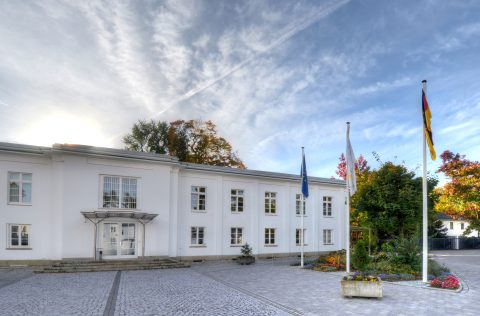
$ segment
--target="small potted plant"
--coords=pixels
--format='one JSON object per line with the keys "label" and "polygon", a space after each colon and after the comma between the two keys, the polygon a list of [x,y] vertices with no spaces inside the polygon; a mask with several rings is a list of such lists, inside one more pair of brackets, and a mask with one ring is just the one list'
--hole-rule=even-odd
{"label": "small potted plant", "polygon": [[238,257],[236,261],[240,264],[243,265],[249,265],[255,262],[255,257],[252,256],[252,248],[246,242],[246,244],[242,246],[240,250],[241,254],[242,255]]}

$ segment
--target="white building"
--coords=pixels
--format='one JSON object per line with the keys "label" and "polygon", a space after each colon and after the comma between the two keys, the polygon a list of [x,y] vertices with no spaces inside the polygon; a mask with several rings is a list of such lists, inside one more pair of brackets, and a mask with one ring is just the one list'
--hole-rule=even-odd
{"label": "white building", "polygon": [[[71,258],[99,258],[101,251],[103,259],[154,256],[185,258],[239,256],[239,247],[248,242],[256,255],[290,254],[299,252],[300,212],[300,176],[294,175],[181,163],[171,156],[77,145],[55,145],[51,148],[4,143],[0,143],[0,187],[0,227],[6,231],[0,237],[0,260],[64,259]],[[344,249],[346,193],[343,180],[309,177],[310,195],[306,203],[305,226],[305,251],[311,253]]]}
{"label": "white building", "polygon": [[[443,226],[447,228],[446,235],[449,236],[463,236],[464,231],[468,228],[469,224],[469,222],[461,218],[455,219],[448,215],[442,213],[438,215],[438,220],[439,218],[442,222]],[[465,237],[479,237],[478,231],[474,230],[470,233]]]}

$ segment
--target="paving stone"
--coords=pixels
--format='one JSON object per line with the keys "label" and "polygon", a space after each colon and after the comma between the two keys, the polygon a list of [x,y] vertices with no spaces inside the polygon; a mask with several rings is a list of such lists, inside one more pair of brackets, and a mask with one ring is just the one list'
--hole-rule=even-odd
{"label": "paving stone", "polygon": [[[301,315],[442,315],[480,315],[477,307],[480,297],[480,250],[467,251],[444,251],[431,253],[436,259],[450,267],[464,282],[464,290],[458,293],[385,283],[382,299],[343,298],[340,293],[340,281],[342,273],[322,273],[290,266],[291,259],[261,260],[250,266],[241,266],[229,261],[195,264],[189,269],[122,271],[115,306],[115,315]],[[32,275],[29,269],[0,269],[0,315],[103,315],[116,272],[110,272]]]}

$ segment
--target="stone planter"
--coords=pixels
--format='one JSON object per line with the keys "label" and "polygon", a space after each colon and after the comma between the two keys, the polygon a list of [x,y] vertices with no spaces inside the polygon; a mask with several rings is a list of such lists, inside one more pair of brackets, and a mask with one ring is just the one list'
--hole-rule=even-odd
{"label": "stone planter", "polygon": [[249,265],[255,262],[255,257],[248,257],[240,256],[242,257],[238,257],[236,260],[237,263],[243,265]]}
{"label": "stone planter", "polygon": [[341,285],[342,295],[345,297],[361,297],[378,298],[382,298],[383,294],[383,288],[381,280],[379,278],[378,282],[367,281],[347,280],[342,280]]}

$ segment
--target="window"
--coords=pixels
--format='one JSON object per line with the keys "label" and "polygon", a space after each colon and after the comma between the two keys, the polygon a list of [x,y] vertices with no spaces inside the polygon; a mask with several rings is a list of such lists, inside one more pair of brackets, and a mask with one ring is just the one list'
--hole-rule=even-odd
{"label": "window", "polygon": [[7,248],[30,248],[30,242],[29,237],[30,225],[18,224],[9,224],[8,227],[8,244]]}
{"label": "window", "polygon": [[[299,246],[301,245],[300,237],[301,237],[300,235],[301,229],[296,229],[296,245]],[[303,229],[303,243],[305,247],[306,244],[306,229]]]}
{"label": "window", "polygon": [[274,192],[265,192],[265,213],[270,214],[275,214],[276,212],[276,193]]}
{"label": "window", "polygon": [[120,177],[108,176],[103,176],[103,202],[102,204],[104,208],[117,208],[132,209],[136,209],[137,205],[137,179],[133,178]]}
{"label": "window", "polygon": [[332,197],[328,196],[324,196],[323,199],[323,216],[332,216]]}
{"label": "window", "polygon": [[239,213],[243,212],[244,202],[244,191],[239,189],[232,189],[231,192],[231,212],[234,213]]}
{"label": "window", "polygon": [[231,228],[231,245],[243,245],[243,228]]}
{"label": "window", "polygon": [[191,245],[204,245],[204,227],[191,227]]}
{"label": "window", "polygon": [[31,204],[32,192],[32,173],[12,172],[8,172],[8,203],[17,204]]}
{"label": "window", "polygon": [[453,230],[454,223],[452,222],[450,222],[450,229]]}
{"label": "window", "polygon": [[[300,215],[301,202],[302,198],[302,194],[296,194],[296,215]],[[303,215],[305,215],[306,203],[305,199],[303,202]]]}
{"label": "window", "polygon": [[461,230],[464,230],[465,226],[463,222],[461,224]]}
{"label": "window", "polygon": [[333,244],[332,235],[332,230],[330,229],[324,229],[323,232],[323,244],[325,245],[329,245]]}
{"label": "window", "polygon": [[195,186],[191,186],[191,209],[195,211],[205,211],[206,209],[206,187]]}
{"label": "window", "polygon": [[265,228],[265,245],[275,245],[275,229],[273,228]]}

